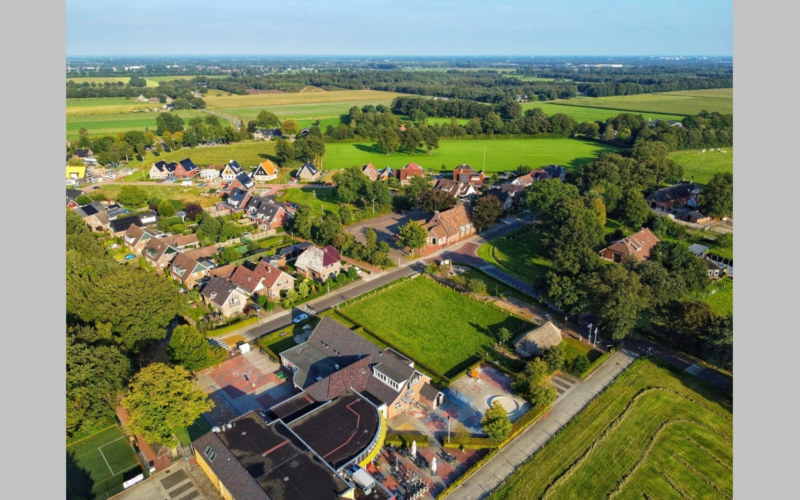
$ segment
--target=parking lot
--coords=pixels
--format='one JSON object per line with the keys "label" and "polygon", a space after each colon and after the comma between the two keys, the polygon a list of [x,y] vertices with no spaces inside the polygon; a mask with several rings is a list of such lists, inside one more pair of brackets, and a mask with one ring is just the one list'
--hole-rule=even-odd
{"label": "parking lot", "polygon": [[433,214],[422,212],[416,209],[404,211],[404,214],[393,213],[387,214],[343,228],[348,233],[354,235],[357,241],[362,243],[366,243],[366,228],[370,227],[375,230],[379,241],[386,241],[392,249],[389,256],[395,260],[404,255],[403,250],[398,247],[392,239],[399,234],[399,228],[411,220],[415,220],[425,222]]}

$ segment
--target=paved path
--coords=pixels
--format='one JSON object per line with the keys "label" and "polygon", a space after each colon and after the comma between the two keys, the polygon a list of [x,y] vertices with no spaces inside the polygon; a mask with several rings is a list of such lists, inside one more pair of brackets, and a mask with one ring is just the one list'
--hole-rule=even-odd
{"label": "paved path", "polygon": [[601,392],[621,373],[633,362],[634,358],[621,351],[617,351],[585,381],[576,383],[567,391],[562,394],[546,415],[527,429],[493,457],[473,475],[448,496],[448,500],[476,500],[484,498],[501,484],[506,478],[539,449],[560,429],[567,423]]}

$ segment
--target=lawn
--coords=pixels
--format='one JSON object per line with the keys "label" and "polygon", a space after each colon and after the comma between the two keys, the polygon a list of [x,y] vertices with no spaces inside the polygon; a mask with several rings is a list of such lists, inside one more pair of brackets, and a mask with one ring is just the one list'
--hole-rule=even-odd
{"label": "lawn", "polygon": [[492,296],[507,297],[512,297],[525,302],[530,302],[530,298],[522,294],[502,283],[477,270],[471,270],[461,275],[468,279],[478,279],[482,281],[486,284],[487,294]]}
{"label": "lawn", "polygon": [[478,249],[478,255],[488,262],[493,263],[526,281],[531,282],[543,277],[550,268],[552,264],[543,254],[542,242],[543,236],[536,228],[528,231],[516,232],[483,245]]}
{"label": "lawn", "polygon": [[566,364],[570,363],[577,357],[582,355],[587,357],[590,363],[594,361],[602,355],[602,352],[595,349],[588,342],[584,342],[570,337],[565,337],[562,343],[564,347],[564,357]]}
{"label": "lawn", "polygon": [[505,327],[514,334],[531,325],[489,305],[485,305],[423,277],[419,277],[399,284],[372,296],[368,296],[342,309],[345,314],[397,348],[404,354],[419,363],[422,368],[428,368],[447,377],[457,376],[477,359],[477,353],[489,350],[494,343],[499,329]]}
{"label": "lawn", "polygon": [[452,141],[439,141],[440,148],[429,155],[421,149],[414,155],[410,155],[405,152],[396,152],[386,155],[373,143],[346,143],[326,144],[326,152],[323,165],[328,169],[345,168],[354,165],[361,165],[372,162],[378,169],[390,165],[394,168],[401,168],[405,165],[412,162],[420,164],[424,168],[439,170],[444,165],[451,169],[462,163],[466,163],[477,169],[500,172],[515,169],[520,165],[528,165],[535,168],[551,164],[561,165],[568,169],[572,169],[595,160],[602,152],[617,151],[616,147],[594,142],[560,138],[555,139],[462,140]]}
{"label": "lawn", "polygon": [[659,498],[732,498],[732,473],[732,403],[689,374],[673,372],[657,361],[639,359],[503,483],[489,498],[493,500],[543,498]]}
{"label": "lawn", "polygon": [[114,425],[83,440],[73,443],[67,447],[67,482],[68,498],[107,498],[122,491],[122,482],[142,472],[140,464],[127,440],[120,430],[118,426]]}
{"label": "lawn", "polygon": [[[523,110],[538,108],[542,109],[544,113],[550,116],[560,113],[566,114],[578,122],[597,121],[603,122],[607,119],[615,117],[619,114],[629,112],[629,111],[614,109],[602,109],[585,106],[567,105],[563,101],[551,102],[536,101],[522,104]],[[683,115],[655,113],[642,113],[644,118],[654,120],[660,119],[665,120],[679,120],[683,119]]]}
{"label": "lawn", "polygon": [[[179,200],[185,203],[197,203],[204,207],[211,207],[222,199],[217,196],[201,196],[202,188],[166,184],[164,185],[153,184],[152,186],[146,185],[139,185],[135,187],[143,189],[149,196],[154,194],[163,199],[174,199]],[[110,199],[115,200],[124,186],[120,184],[105,183],[97,190],[92,190],[88,193],[93,194],[101,193]],[[129,177],[128,180],[136,180]]]}
{"label": "lawn", "polygon": [[[159,113],[108,113],[89,115],[67,115],[66,137],[70,140],[79,138],[78,132],[81,127],[85,127],[89,133],[90,137],[106,135],[114,135],[119,132],[126,132],[132,130],[139,130],[143,131],[147,128],[155,133],[157,126],[156,119]],[[183,118],[185,122],[194,117],[205,113],[195,110],[182,110],[171,112]]]}
{"label": "lawn", "polygon": [[712,150],[708,150],[704,153],[700,150],[689,150],[672,152],[669,156],[677,163],[683,166],[684,174],[684,178],[689,179],[694,178],[694,181],[700,184],[705,184],[717,173],[733,173],[733,148],[720,148],[722,151]]}
{"label": "lawn", "polygon": [[[354,101],[381,100],[391,100],[396,97],[406,94],[369,90],[319,91],[321,92],[287,93],[240,95],[228,95],[223,92],[215,92],[212,90],[203,97],[209,109],[256,107],[265,107],[295,104],[315,104]],[[222,93],[218,97],[216,93]]]}
{"label": "lawn", "polygon": [[339,201],[334,193],[334,189],[326,188],[294,188],[286,190],[282,196],[275,198],[279,201],[289,201],[299,205],[307,205],[311,206],[314,213],[320,216],[330,213],[338,213]]}
{"label": "lawn", "polygon": [[729,277],[725,277],[712,283],[709,288],[709,291],[716,290],[713,294],[709,295],[703,299],[711,308],[715,314],[722,316],[726,316],[733,313],[733,278]]}
{"label": "lawn", "polygon": [[560,105],[569,106],[578,106],[609,109],[641,113],[664,113],[680,115],[693,115],[698,113],[702,110],[727,114],[733,114],[733,88],[719,89],[684,91],[593,98],[589,97],[580,97],[572,99],[555,101]]}

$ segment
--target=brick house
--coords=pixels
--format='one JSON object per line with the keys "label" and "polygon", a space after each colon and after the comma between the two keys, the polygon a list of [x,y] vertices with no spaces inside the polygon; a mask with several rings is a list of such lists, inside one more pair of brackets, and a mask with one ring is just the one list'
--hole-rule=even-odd
{"label": "brick house", "polygon": [[418,165],[414,163],[410,163],[397,172],[397,178],[400,182],[401,185],[408,185],[412,177],[424,177],[424,170]]}
{"label": "brick house", "polygon": [[244,266],[238,266],[229,279],[240,288],[240,290],[251,296],[258,295],[266,295],[271,299],[275,299],[279,297],[281,291],[287,291],[294,288],[295,279],[291,276],[277,268],[271,265],[266,260],[261,260],[257,266],[251,270]]}
{"label": "brick house", "polygon": [[229,317],[241,313],[247,302],[247,296],[239,290],[235,284],[229,280],[221,277],[212,277],[204,286],[201,293],[205,304],[214,306],[224,317]]}
{"label": "brick house", "polygon": [[452,245],[477,232],[471,221],[471,205],[467,202],[463,202],[450,209],[440,213],[436,211],[431,219],[423,226],[428,232],[426,243],[424,250],[426,253],[433,250],[437,250]]}
{"label": "brick house", "polygon": [[323,282],[329,278],[335,278],[337,274],[341,271],[341,257],[338,251],[332,246],[328,245],[322,249],[314,246],[309,247],[299,255],[295,263],[296,273],[319,282]]}
{"label": "brick house", "polygon": [[361,169],[362,173],[368,177],[370,181],[374,181],[378,179],[379,173],[377,169],[370,163],[369,163],[362,166]]}
{"label": "brick house", "polygon": [[177,163],[175,169],[174,173],[176,178],[181,179],[191,179],[195,177],[199,172],[197,168],[189,158],[187,158]]}
{"label": "brick house", "polygon": [[251,179],[258,182],[265,182],[273,180],[277,178],[278,174],[278,167],[274,163],[267,159],[258,166],[250,175]]}
{"label": "brick house", "polygon": [[619,263],[623,262],[626,258],[632,258],[640,262],[648,258],[651,250],[660,240],[647,228],[645,228],[630,236],[617,241],[600,251],[600,257],[607,260]]}
{"label": "brick house", "polygon": [[222,215],[228,215],[243,212],[251,197],[250,193],[244,190],[235,187],[227,196],[225,200],[216,204],[216,211]]}
{"label": "brick house", "polygon": [[260,230],[275,230],[286,225],[290,217],[288,212],[283,204],[279,203],[268,197],[252,196],[247,203],[245,210],[250,219],[258,224]]}
{"label": "brick house", "polygon": [[249,176],[245,172],[240,172],[222,189],[218,192],[225,194],[230,194],[233,190],[238,189],[248,192],[248,193],[253,191],[255,187],[255,181]]}
{"label": "brick house", "polygon": [[453,175],[452,179],[457,182],[477,185],[481,185],[484,183],[485,175],[483,171],[476,171],[466,164],[462,164],[453,169]]}
{"label": "brick house", "polygon": [[332,400],[351,388],[365,395],[378,404],[378,408],[385,418],[389,419],[404,412],[408,404],[402,400],[407,396],[415,403],[423,404],[432,409],[438,408],[443,399],[443,394],[430,384],[431,379],[415,369],[414,362],[390,348],[382,349],[329,317],[323,317],[306,342],[281,353],[281,364],[293,372],[292,382],[296,388],[305,391],[313,400],[321,402]]}
{"label": "brick house", "polygon": [[194,289],[208,273],[208,268],[191,257],[182,253],[178,253],[169,265],[169,273],[171,278],[182,283],[186,289]]}
{"label": "brick house", "polygon": [[140,254],[149,240],[156,235],[150,230],[146,228],[141,228],[133,223],[122,237],[124,243],[131,253],[138,255]]}

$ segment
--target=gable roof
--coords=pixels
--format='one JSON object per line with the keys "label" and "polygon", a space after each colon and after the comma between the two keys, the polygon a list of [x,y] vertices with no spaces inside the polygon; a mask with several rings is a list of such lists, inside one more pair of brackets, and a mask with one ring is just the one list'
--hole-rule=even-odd
{"label": "gable roof", "polygon": [[660,241],[648,228],[643,228],[642,230],[630,236],[617,241],[605,248],[611,250],[624,256],[627,255],[634,257],[636,260],[641,261],[649,257],[651,249]]}
{"label": "gable roof", "polygon": [[452,196],[457,198],[461,197],[465,197],[475,193],[474,187],[470,184],[447,179],[439,179],[434,186],[433,190],[438,190],[446,192]]}
{"label": "gable roof", "polygon": [[311,162],[308,162],[301,167],[297,174],[298,178],[304,171],[308,172],[308,173],[313,176],[318,174],[317,170]]}
{"label": "gable roof", "polygon": [[239,188],[234,188],[228,195],[225,201],[218,203],[218,205],[222,205],[233,209],[237,211],[244,209],[250,199],[250,195],[248,191],[243,190]]}
{"label": "gable roof", "polygon": [[256,290],[262,283],[264,278],[255,271],[249,269],[243,265],[237,267],[230,277],[230,281],[237,285],[240,288],[250,294],[254,294]]}
{"label": "gable roof", "polygon": [[374,181],[378,178],[379,174],[378,170],[374,166],[371,162],[361,167],[361,171],[369,178]]}
{"label": "gable roof", "polygon": [[177,163],[179,163],[183,168],[185,172],[187,172],[195,170],[197,168],[194,164],[189,158],[186,158]]}
{"label": "gable roof", "polygon": [[448,236],[459,234],[462,227],[469,226],[471,223],[472,209],[470,204],[462,202],[452,208],[440,213],[436,212],[429,222],[423,226],[430,231],[438,226]]}
{"label": "gable roof", "polygon": [[210,257],[220,252],[214,244],[208,246],[184,252],[186,254],[197,260]]}
{"label": "gable roof", "polygon": [[330,245],[321,249],[314,246],[307,248],[297,259],[295,263],[296,268],[313,270],[320,273],[326,266],[333,264],[342,260],[338,251]]}
{"label": "gable roof", "polygon": [[246,206],[246,209],[251,218],[259,219],[269,223],[273,222],[276,217],[283,211],[288,212],[282,204],[275,202],[273,198],[269,197],[252,196],[249,200]]}
{"label": "gable roof", "polygon": [[236,176],[234,180],[236,181],[246,189],[250,189],[255,185],[253,179],[244,172],[239,172]]}
{"label": "gable roof", "polygon": [[216,277],[229,278],[233,273],[236,267],[237,266],[233,263],[215,268],[209,271],[208,275],[212,277]]}
{"label": "gable roof", "polygon": [[[271,160],[267,159],[261,163],[256,170],[253,175],[267,175],[271,176],[275,175],[278,171],[278,167]],[[262,174],[258,173],[260,169],[264,173]]]}
{"label": "gable roof", "polygon": [[151,238],[145,246],[144,251],[146,255],[155,261],[160,260],[166,253],[177,253],[177,250],[170,245],[167,241],[157,238]]}
{"label": "gable roof", "polygon": [[204,266],[191,257],[183,253],[179,253],[172,261],[170,265],[170,272],[175,275],[177,275],[179,280],[184,283],[191,277],[193,273],[206,270],[205,266]]}
{"label": "gable roof", "polygon": [[694,182],[683,182],[675,185],[657,190],[646,197],[647,202],[665,203],[688,198],[695,194],[699,193],[701,190]]}
{"label": "gable roof", "polygon": [[194,244],[198,244],[198,239],[195,233],[188,235],[177,235],[172,238],[172,243],[175,247],[180,248],[190,245]]}
{"label": "gable roof", "polygon": [[265,287],[270,288],[277,282],[284,277],[289,278],[294,282],[294,278],[283,271],[274,266],[269,264],[266,260],[261,260],[255,269],[264,279],[263,283]]}
{"label": "gable roof", "polygon": [[149,220],[156,217],[155,212],[150,211],[148,212],[115,219],[110,221],[109,226],[114,233],[125,231],[133,224],[135,224],[141,227],[146,226]]}
{"label": "gable roof", "polygon": [[237,286],[229,280],[218,276],[214,276],[206,283],[201,292],[202,295],[207,298],[219,307],[223,307],[232,293],[233,294],[237,289]]}
{"label": "gable roof", "polygon": [[540,353],[544,350],[559,344],[562,340],[561,330],[557,327],[551,321],[547,321],[546,323],[524,334],[514,342],[515,348],[529,356]]}

